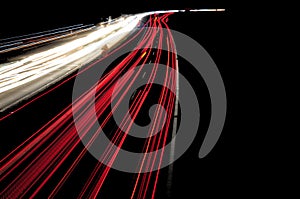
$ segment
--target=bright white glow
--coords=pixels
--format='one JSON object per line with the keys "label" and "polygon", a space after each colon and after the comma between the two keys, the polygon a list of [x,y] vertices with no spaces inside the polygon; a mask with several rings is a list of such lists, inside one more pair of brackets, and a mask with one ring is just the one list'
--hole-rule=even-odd
{"label": "bright white glow", "polygon": [[[169,10],[165,11],[157,11],[142,13],[134,15],[123,16],[118,19],[112,20],[110,24],[105,22],[106,26],[102,25],[103,26],[94,27],[90,33],[83,36],[50,49],[38,52],[38,53],[28,56],[20,60],[8,63],[0,64],[0,94],[43,77],[52,72],[63,70],[70,70],[70,66],[79,67],[82,65],[91,61],[101,54],[103,46],[110,44],[110,46],[116,43],[115,38],[115,34],[127,34],[136,27],[142,18],[154,14],[158,14],[174,12],[182,12],[185,10]],[[209,11],[225,11],[225,9],[195,9],[190,11],[194,12]]]}
{"label": "bright white glow", "polygon": [[225,11],[225,9],[193,9],[189,11],[194,12],[202,12],[205,11],[203,12],[212,11]]}
{"label": "bright white glow", "polygon": [[96,28],[90,33],[82,38],[76,39],[56,47],[29,56],[21,60],[0,65],[0,93],[7,91],[35,80],[44,76],[54,71],[64,69],[64,67],[72,63],[81,59],[81,63],[85,63],[86,61],[91,59],[91,55],[95,55],[94,51],[100,53],[102,52],[101,48],[106,44],[107,44],[114,34],[119,31],[128,32],[134,28],[139,22],[142,16],[129,16],[113,23],[103,28]]}

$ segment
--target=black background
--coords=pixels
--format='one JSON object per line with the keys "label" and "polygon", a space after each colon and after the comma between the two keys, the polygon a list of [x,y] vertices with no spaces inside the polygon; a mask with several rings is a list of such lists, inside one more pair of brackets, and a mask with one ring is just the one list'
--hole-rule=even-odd
{"label": "black background", "polygon": [[174,199],[184,195],[188,198],[199,198],[203,195],[214,197],[220,194],[224,197],[242,198],[246,196],[255,196],[268,193],[273,190],[266,188],[266,184],[276,184],[276,179],[265,163],[271,156],[268,150],[263,152],[256,149],[260,146],[259,134],[257,126],[259,122],[253,111],[253,100],[257,99],[251,90],[254,80],[252,74],[253,66],[249,66],[250,60],[243,59],[245,53],[241,47],[249,44],[248,36],[242,34],[244,25],[236,22],[236,13],[229,2],[188,0],[183,1],[175,0],[142,0],[140,1],[122,1],[118,2],[104,1],[42,1],[36,2],[24,1],[20,2],[12,1],[3,3],[1,7],[1,25],[0,38],[30,33],[82,23],[86,24],[99,22],[109,16],[116,17],[122,14],[131,14],[145,11],[163,9],[206,8],[226,8],[226,13],[219,13],[199,14],[197,19],[186,15],[170,18],[171,27],[188,35],[195,39],[205,48],[215,61],[220,71],[224,81],[228,99],[228,111],[225,126],[219,141],[209,155],[203,159],[198,159],[198,153],[201,143],[195,142],[183,157],[176,162],[173,193]]}
{"label": "black background", "polygon": [[1,2],[1,8],[0,17],[1,25],[0,38],[9,36],[22,34],[55,28],[82,23],[86,24],[99,22],[103,18],[110,16],[118,16],[121,14],[131,14],[152,10],[167,9],[202,8],[229,8],[229,1],[211,0],[212,1],[206,0],[201,1],[195,0],[144,0],[136,1],[138,0],[116,1],[102,0],[95,1],[91,0],[79,1],[61,1],[57,0],[49,1],[34,1],[31,0],[27,1],[5,1]]}

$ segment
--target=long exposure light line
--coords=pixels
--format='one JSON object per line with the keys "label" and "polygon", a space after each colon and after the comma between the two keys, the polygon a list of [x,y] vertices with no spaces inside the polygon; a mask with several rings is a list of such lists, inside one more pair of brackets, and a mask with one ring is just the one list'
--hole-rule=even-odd
{"label": "long exposure light line", "polygon": [[[152,125],[148,133],[149,137],[144,144],[144,153],[156,151],[165,144],[169,134],[175,98],[168,88],[173,88],[176,84],[174,74],[169,72],[168,67],[174,68],[176,60],[174,53],[168,52],[174,48],[169,30],[165,36],[164,27],[168,29],[166,20],[171,13],[149,16],[149,20],[145,23],[153,28],[138,31],[132,38],[111,52],[108,56],[119,50],[144,32],[136,48],[109,72],[103,75],[98,82],[85,91],[71,104],[66,107],[2,159],[0,169],[0,181],[6,183],[1,189],[0,196],[5,198],[36,197],[73,153],[74,155],[82,138],[88,138],[86,146],[78,152],[50,192],[48,198],[54,198],[62,188],[93,144],[103,130],[113,118],[113,114],[117,111],[121,103],[129,93],[130,89],[141,76],[145,65],[150,60],[155,41],[158,41],[156,55],[153,61],[154,65],[150,74],[146,85],[135,95],[127,113],[123,117],[119,127],[112,132],[111,142],[118,147],[107,146],[99,158],[106,161],[109,165],[113,165],[117,158],[120,151],[126,140],[134,122],[148,98],[151,98],[150,92],[153,88],[153,83],[158,74],[159,63],[163,61],[161,57],[163,56],[162,46],[166,43],[168,50],[166,64],[167,68],[158,102],[161,106],[156,106]],[[158,181],[159,171],[141,174],[145,168],[151,170],[157,165],[161,166],[163,151],[160,153],[156,152],[150,156],[144,155],[138,168],[138,172],[132,191],[131,198],[154,198]],[[1,80],[3,93],[15,80],[19,81],[26,77],[28,81],[49,72],[52,68],[41,69],[33,64],[43,64],[47,62],[60,67],[60,61],[54,60],[61,55],[54,55],[55,49],[30,57],[31,62],[22,66],[25,63],[14,63],[22,67],[22,70],[35,69],[37,71],[26,71],[23,77],[17,77],[13,73],[21,71],[20,67],[12,70],[7,66],[1,69],[2,73],[10,74],[8,78]],[[112,168],[99,161],[92,170],[79,193],[78,198],[96,198],[99,194]],[[51,89],[39,95],[14,111],[15,112],[20,110],[58,88],[77,76],[73,75]],[[76,75],[80,75],[97,65],[104,57],[91,64]],[[76,52],[70,55],[72,62],[80,54]],[[60,47],[62,54],[77,48],[68,49]],[[91,36],[89,42],[96,41],[96,35]],[[11,114],[0,117],[0,121],[8,118]],[[109,112],[107,113],[112,101],[116,102]],[[100,127],[93,132],[93,128],[98,122]],[[161,128],[159,135],[153,134]],[[131,70],[140,65],[139,70]],[[98,118],[91,117],[95,112]],[[39,70],[39,75],[34,74]],[[85,54],[90,52],[81,51]],[[122,81],[118,80],[123,76]],[[114,91],[118,94],[113,95]]]}

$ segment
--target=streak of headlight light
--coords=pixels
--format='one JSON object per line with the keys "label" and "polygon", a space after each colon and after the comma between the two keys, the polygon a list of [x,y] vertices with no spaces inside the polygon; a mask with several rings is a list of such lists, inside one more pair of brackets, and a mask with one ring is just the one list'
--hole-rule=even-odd
{"label": "streak of headlight light", "polygon": [[193,9],[189,11],[194,12],[198,12],[205,11],[203,12],[210,11],[225,11],[225,9]]}
{"label": "streak of headlight light", "polygon": [[[88,43],[93,42],[93,41],[102,37],[114,30],[120,27],[121,24],[115,24],[108,27],[101,29],[98,30],[92,33],[91,33],[83,38],[78,39],[68,43],[49,50],[39,53],[35,54],[24,59],[18,62],[13,64],[14,68],[25,63],[33,61],[33,62],[37,61],[44,62],[43,58],[51,58],[50,55],[58,57],[59,56],[67,52],[75,49]],[[125,22],[122,23],[126,23],[126,20]]]}
{"label": "streak of headlight light", "polygon": [[[92,52],[103,42],[100,42],[99,45],[89,44],[100,38],[120,28],[124,32],[132,30],[138,23],[142,16],[140,17],[129,17],[124,21],[118,24],[112,25],[106,28],[100,29],[84,37],[71,42],[66,44],[44,52],[33,55],[9,66],[6,65],[6,69],[11,68],[17,67],[17,65],[21,65],[27,62],[32,62],[24,67],[4,73],[4,77],[0,78],[0,82],[7,81],[7,83],[1,83],[0,93],[16,87],[29,82],[40,77],[65,65],[71,62],[81,58]],[[46,65],[47,68],[51,68],[42,72],[40,71],[44,69],[39,68],[24,75],[18,75],[19,77],[15,79],[15,74],[31,67],[38,64]],[[48,60],[52,58],[61,56],[71,52],[77,48],[85,45],[86,47],[75,52],[62,59],[57,58],[52,61]],[[37,74],[20,82],[20,79],[23,79],[33,74],[35,73]],[[11,76],[11,81],[8,81],[7,80],[7,76]],[[106,40],[104,37],[103,41]]]}

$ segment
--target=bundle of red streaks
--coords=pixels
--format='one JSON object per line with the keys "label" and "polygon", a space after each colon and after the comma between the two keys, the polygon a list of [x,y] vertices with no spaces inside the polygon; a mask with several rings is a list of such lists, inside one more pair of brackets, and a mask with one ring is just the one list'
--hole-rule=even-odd
{"label": "bundle of red streaks", "polygon": [[[102,155],[101,159],[106,159],[109,163],[113,164],[128,135],[134,121],[149,95],[153,85],[152,83],[157,74],[158,68],[161,61],[162,45],[166,44],[169,50],[166,65],[175,70],[176,59],[175,48],[172,37],[171,31],[163,32],[163,28],[169,30],[166,20],[171,13],[160,15],[150,16],[144,27],[153,27],[147,30],[138,44],[137,49],[128,54],[115,68],[106,74],[94,85],[80,96],[71,104],[64,109],[1,160],[0,175],[0,182],[8,181],[1,189],[0,198],[21,198],[25,196],[33,199],[54,175],[71,154],[76,153],[75,149],[89,132],[94,124],[100,121],[90,116],[95,113],[101,117],[115,99],[116,102],[109,113],[99,124],[100,128],[92,134],[85,148],[81,150],[65,172],[58,181],[48,198],[54,198],[58,192],[63,191],[64,184],[81,161],[103,129],[112,118],[120,103],[128,92],[130,87],[141,74],[142,69],[152,52],[154,41],[158,40],[155,62],[148,80],[148,84],[137,92],[129,108],[130,115],[125,115],[118,129],[114,132],[111,141],[118,148],[107,147]],[[167,69],[165,76],[158,103],[164,107],[167,114],[163,114],[163,107],[157,106],[153,118],[154,122],[148,133],[148,138],[144,144],[144,153],[156,151],[167,142],[167,137],[170,133],[170,125],[173,114],[175,95],[167,88],[176,88],[176,76]],[[146,169],[151,171],[156,163],[161,164],[164,153],[156,153],[151,156],[144,156],[138,166],[134,184],[132,188],[131,198],[155,198],[160,171],[143,173],[141,172]],[[111,168],[99,161],[83,186],[77,198],[95,198],[101,194],[100,190],[105,182]],[[37,96],[13,112],[16,112],[46,95],[77,76],[73,75],[51,89]],[[142,66],[128,75],[124,76],[121,83],[117,83],[124,73],[138,66]],[[81,73],[88,72],[100,59],[79,72]],[[110,53],[118,51],[131,41],[129,40]],[[158,129],[162,129],[158,135],[152,136]],[[141,34],[142,28],[131,40]],[[4,120],[11,115],[7,115],[0,120]],[[120,129],[126,129],[125,134]],[[114,91],[118,95],[111,95]]]}

